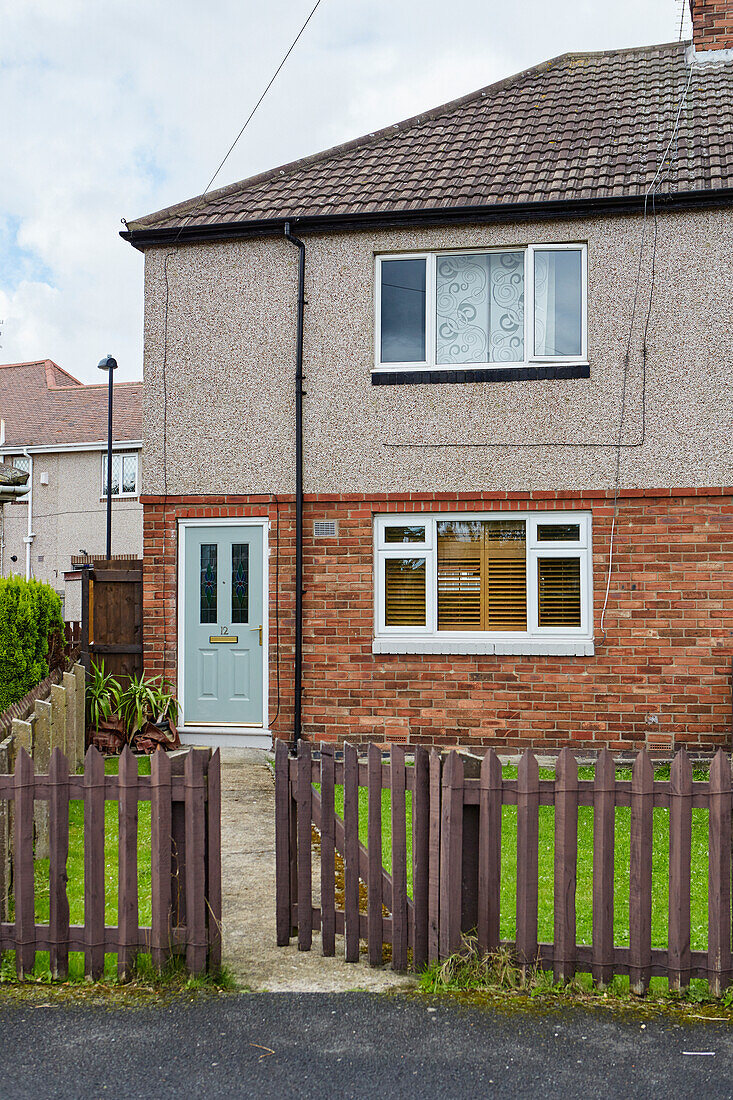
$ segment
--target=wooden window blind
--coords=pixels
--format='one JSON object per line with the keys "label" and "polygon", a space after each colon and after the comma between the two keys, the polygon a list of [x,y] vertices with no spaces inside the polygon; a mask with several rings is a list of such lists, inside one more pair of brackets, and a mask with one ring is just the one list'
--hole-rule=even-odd
{"label": "wooden window blind", "polygon": [[411,626],[426,626],[426,558],[421,558],[386,558],[385,563],[385,625],[390,627]]}
{"label": "wooden window blind", "polygon": [[580,559],[576,557],[568,558],[550,557],[538,559],[538,622],[540,627],[581,627],[581,604]]}
{"label": "wooden window blind", "polygon": [[456,631],[525,631],[527,627],[526,600],[526,544],[525,521],[471,521],[444,521],[438,524],[437,575],[438,601],[438,629]]}

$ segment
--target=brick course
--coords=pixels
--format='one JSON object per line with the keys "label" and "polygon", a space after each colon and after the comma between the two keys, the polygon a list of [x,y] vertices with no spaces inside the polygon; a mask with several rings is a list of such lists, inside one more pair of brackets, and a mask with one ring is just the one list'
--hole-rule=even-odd
{"label": "brick course", "polygon": [[702,51],[733,48],[733,0],[691,0],[690,4],[693,26],[693,42],[696,49]]}
{"label": "brick course", "polygon": [[[609,492],[445,494],[391,493],[306,496],[304,516],[304,734],[313,740],[449,745],[517,751],[529,746],[544,751],[568,745],[580,750],[634,751],[645,744],[660,751],[684,744],[695,753],[731,746],[731,659],[733,655],[733,591],[730,580],[733,557],[733,488],[623,490],[616,531],[615,560],[603,642],[598,628],[605,590],[613,499]],[[510,500],[517,510],[590,509],[593,515],[593,558],[596,649],[594,657],[373,655],[373,514],[392,511],[474,511]],[[147,671],[175,678],[177,604],[176,519],[268,515],[270,522],[270,715],[277,711],[277,655],[280,663],[280,709],[273,725],[276,736],[289,737],[292,723],[294,580],[294,506],[292,496],[144,497],[145,659]],[[338,538],[314,540],[312,522],[317,519],[338,519]],[[279,517],[279,648],[276,644],[275,575],[278,513]]]}

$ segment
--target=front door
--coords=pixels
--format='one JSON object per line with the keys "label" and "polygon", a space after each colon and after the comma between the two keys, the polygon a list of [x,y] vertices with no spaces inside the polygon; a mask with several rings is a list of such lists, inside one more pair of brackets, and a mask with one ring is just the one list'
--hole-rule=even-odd
{"label": "front door", "polygon": [[263,550],[264,532],[262,526],[186,526],[183,530],[184,545],[183,578],[183,710],[184,726],[261,726],[263,722]]}

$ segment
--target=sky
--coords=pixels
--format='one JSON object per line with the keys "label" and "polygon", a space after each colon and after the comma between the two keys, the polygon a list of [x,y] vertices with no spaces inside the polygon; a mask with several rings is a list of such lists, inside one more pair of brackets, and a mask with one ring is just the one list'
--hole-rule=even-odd
{"label": "sky", "polygon": [[[120,238],[121,218],[132,219],[201,193],[309,12],[313,0],[125,0],[0,0],[0,363],[50,358],[84,382],[101,381],[95,365],[108,352],[118,359],[117,381],[142,377],[143,256]],[[525,0],[522,4],[480,0],[321,0],[320,8],[213,186],[220,187],[416,114],[567,51],[600,50],[673,41],[678,38],[682,0],[615,0]]]}

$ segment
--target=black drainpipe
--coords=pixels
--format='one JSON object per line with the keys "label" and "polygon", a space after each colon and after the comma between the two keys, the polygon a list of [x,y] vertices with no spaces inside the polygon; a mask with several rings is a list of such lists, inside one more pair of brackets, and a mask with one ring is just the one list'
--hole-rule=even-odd
{"label": "black drainpipe", "polygon": [[285,238],[299,249],[296,349],[295,425],[296,433],[296,485],[295,489],[296,507],[296,555],[295,578],[295,647],[293,749],[296,750],[301,734],[302,654],[302,617],[303,573],[303,476],[302,463],[303,429],[302,416],[303,379],[303,354],[305,251],[305,244],[290,233],[290,222],[284,224]]}

